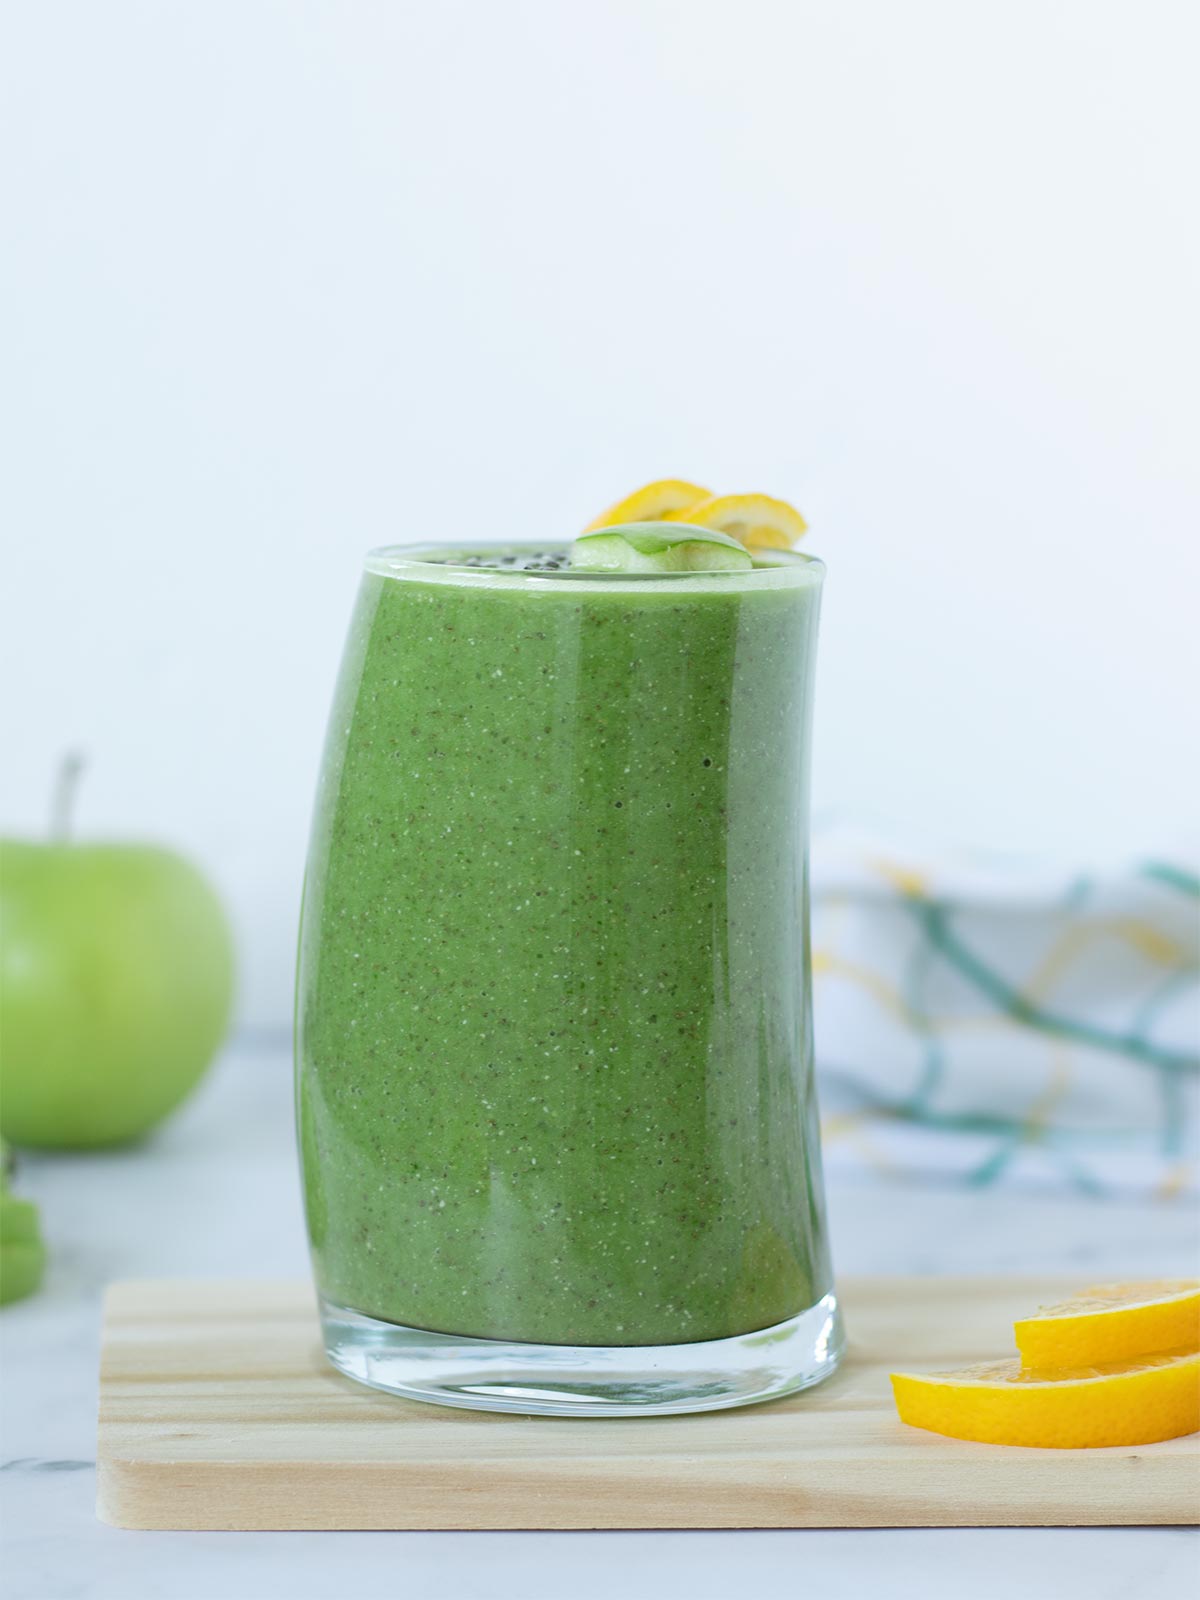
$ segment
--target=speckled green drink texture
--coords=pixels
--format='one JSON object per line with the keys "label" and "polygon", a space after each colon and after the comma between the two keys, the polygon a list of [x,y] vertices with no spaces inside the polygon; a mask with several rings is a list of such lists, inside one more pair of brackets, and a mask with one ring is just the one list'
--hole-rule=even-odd
{"label": "speckled green drink texture", "polygon": [[811,1060],[806,866],[808,726],[821,567],[799,564],[791,574],[719,573],[697,580],[504,576],[366,572],[332,714],[306,886],[298,1001],[298,1106],[308,1223],[319,1288],[331,1300],[382,1320],[451,1333],[552,1344],[649,1345],[716,1339],[774,1325],[811,1306],[830,1289]]}

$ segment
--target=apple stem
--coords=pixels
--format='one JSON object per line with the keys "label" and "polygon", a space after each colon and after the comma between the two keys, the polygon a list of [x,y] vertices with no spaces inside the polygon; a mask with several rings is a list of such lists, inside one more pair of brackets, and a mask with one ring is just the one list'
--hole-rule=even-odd
{"label": "apple stem", "polygon": [[51,818],[51,838],[58,843],[66,843],[71,835],[76,795],[80,779],[86,763],[81,751],[72,750],[65,754],[59,766],[52,797]]}

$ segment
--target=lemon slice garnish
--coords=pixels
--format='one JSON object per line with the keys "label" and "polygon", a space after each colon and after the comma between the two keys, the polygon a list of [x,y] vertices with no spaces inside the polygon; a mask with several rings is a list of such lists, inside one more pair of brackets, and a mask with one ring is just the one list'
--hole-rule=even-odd
{"label": "lemon slice garnish", "polygon": [[989,1443],[1050,1448],[1076,1448],[1143,1445],[1200,1430],[1200,1353],[1190,1351],[1147,1357],[1136,1363],[1031,1374],[1017,1359],[928,1375],[892,1374],[892,1385],[901,1421],[946,1436]]}
{"label": "lemon slice garnish", "polygon": [[1123,1283],[1096,1287],[1069,1301],[1040,1309],[1037,1314],[1014,1324],[1017,1346],[1026,1368],[1079,1367],[1124,1361],[1166,1350],[1200,1347],[1200,1282],[1185,1280]]}
{"label": "lemon slice garnish", "polygon": [[787,502],[762,494],[710,496],[678,509],[659,513],[668,520],[677,520],[727,533],[751,550],[768,548],[789,549],[806,533],[807,524],[801,514]]}
{"label": "lemon slice garnish", "polygon": [[682,480],[665,479],[648,484],[619,501],[593,520],[584,531],[588,532],[610,526],[662,520],[692,505],[710,498],[709,491],[698,485]]}

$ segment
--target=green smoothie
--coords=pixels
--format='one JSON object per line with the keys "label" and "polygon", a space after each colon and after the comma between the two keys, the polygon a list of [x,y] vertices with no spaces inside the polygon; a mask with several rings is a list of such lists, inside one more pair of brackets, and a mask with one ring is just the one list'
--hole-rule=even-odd
{"label": "green smoothie", "polygon": [[830,1288],[811,1063],[806,874],[808,724],[822,566],[794,555],[748,571],[645,576],[571,573],[560,553],[381,552],[367,565],[332,714],[306,885],[298,999],[298,1108],[308,1223],[319,1289],[334,1304],[410,1328],[550,1344],[642,1346],[713,1340],[775,1325],[814,1305]]}

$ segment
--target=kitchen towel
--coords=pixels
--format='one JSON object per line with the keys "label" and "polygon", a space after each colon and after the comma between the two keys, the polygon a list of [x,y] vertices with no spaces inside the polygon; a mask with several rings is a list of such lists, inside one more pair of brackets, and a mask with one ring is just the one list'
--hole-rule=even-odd
{"label": "kitchen towel", "polygon": [[1200,1083],[1200,881],[1189,857],[1176,853],[1097,870],[900,846],[848,827],[815,830],[812,867],[815,1012],[826,1165],[831,1170],[982,1185],[1004,1181],[1066,1185],[1094,1193],[1183,1194],[1195,1184]]}

